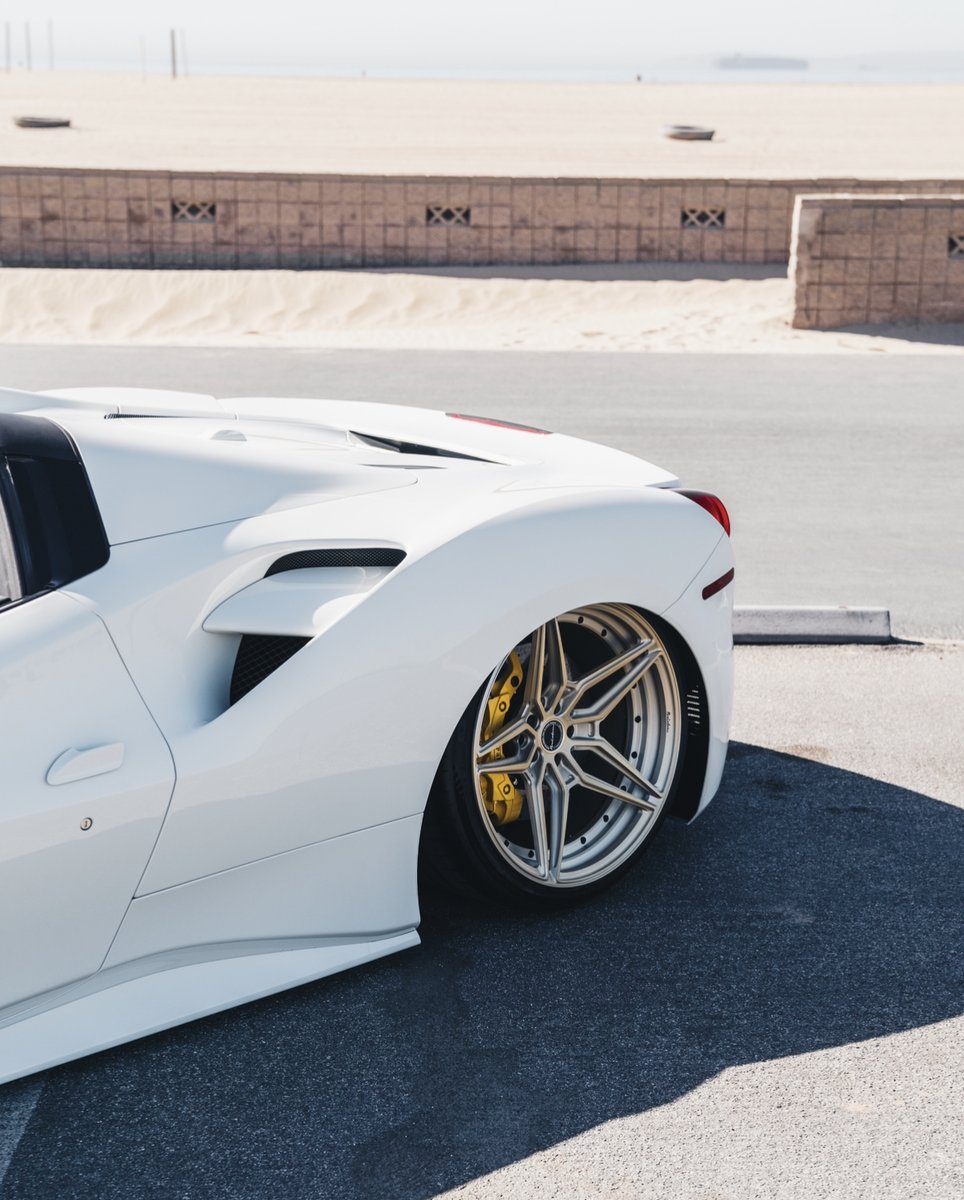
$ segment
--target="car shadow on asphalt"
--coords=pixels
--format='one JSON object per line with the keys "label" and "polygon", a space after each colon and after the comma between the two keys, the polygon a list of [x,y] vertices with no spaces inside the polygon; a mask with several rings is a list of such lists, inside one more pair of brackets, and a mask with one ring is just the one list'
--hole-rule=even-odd
{"label": "car shadow on asphalt", "polygon": [[549,918],[472,908],[445,898],[427,897],[421,949],[53,1071],[0,1191],[4,1200],[48,1197],[305,1197],[424,1200],[611,1120],[669,1103],[726,1068],[893,1034],[958,1015],[963,1010],[964,811],[916,793],[803,758],[736,743],[719,798],[691,828],[667,823],[641,868],[610,893],[573,911]]}

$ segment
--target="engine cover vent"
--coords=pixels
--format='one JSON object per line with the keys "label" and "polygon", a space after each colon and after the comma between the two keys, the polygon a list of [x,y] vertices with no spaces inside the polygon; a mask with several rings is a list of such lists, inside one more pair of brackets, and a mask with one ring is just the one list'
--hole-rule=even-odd
{"label": "engine cover vent", "polygon": [[350,547],[346,548],[323,548],[293,552],[284,556],[273,563],[266,573],[265,577],[288,571],[311,568],[368,567],[395,567],[405,559],[405,551],[390,547]]}
{"label": "engine cover vent", "polygon": [[230,705],[234,704],[259,684],[312,639],[303,637],[245,634],[241,638],[230,687]]}
{"label": "engine cover vent", "polygon": [[466,460],[474,462],[491,463],[492,460],[427,444],[411,442],[393,438],[373,435],[351,430],[350,434],[352,438],[374,448],[393,451],[400,454],[427,457],[435,457]]}

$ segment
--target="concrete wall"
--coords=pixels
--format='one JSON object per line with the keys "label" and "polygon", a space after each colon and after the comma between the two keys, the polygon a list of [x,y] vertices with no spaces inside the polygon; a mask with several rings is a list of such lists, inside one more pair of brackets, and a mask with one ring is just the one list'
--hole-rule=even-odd
{"label": "concrete wall", "polygon": [[[779,263],[787,261],[794,199],[803,192],[894,191],[894,182],[841,180],[755,181],[558,179],[191,174],[1,167],[0,172],[0,263],[10,266],[218,267],[295,268],[453,264],[684,261]],[[901,191],[964,191],[964,184],[921,181],[899,184]]]}
{"label": "concrete wall", "polygon": [[964,321],[964,194],[952,195],[814,195],[797,197],[793,220],[790,275],[794,285],[794,326],[802,328],[825,328],[896,321],[921,322]]}

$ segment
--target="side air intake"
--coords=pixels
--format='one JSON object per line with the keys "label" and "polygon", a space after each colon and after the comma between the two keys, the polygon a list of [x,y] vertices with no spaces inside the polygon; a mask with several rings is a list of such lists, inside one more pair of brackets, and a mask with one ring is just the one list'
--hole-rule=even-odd
{"label": "side air intake", "polygon": [[268,569],[265,577],[288,571],[311,568],[378,567],[395,567],[405,559],[405,552],[399,549],[388,547],[355,548],[351,547],[304,550],[291,553],[277,560]]}
{"label": "side air intake", "polygon": [[305,637],[246,634],[241,638],[230,687],[230,705],[234,704],[276,670],[311,640]]}
{"label": "side air intake", "polygon": [[[262,682],[309,642],[326,604],[335,606],[367,590],[405,558],[404,551],[391,547],[341,547],[311,549],[289,553],[276,560],[268,569],[263,580],[249,586],[220,605],[204,622],[204,628],[212,632],[241,633],[230,686],[230,704],[234,705]],[[287,585],[283,579],[267,584],[267,578],[297,571],[317,571],[312,587],[305,588],[303,583]],[[368,568],[359,579],[344,580],[344,568]],[[325,568],[331,571],[330,577],[323,575]]]}

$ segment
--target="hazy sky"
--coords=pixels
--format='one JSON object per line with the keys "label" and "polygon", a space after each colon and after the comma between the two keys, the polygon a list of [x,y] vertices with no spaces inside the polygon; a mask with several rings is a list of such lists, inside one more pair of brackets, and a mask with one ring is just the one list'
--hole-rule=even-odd
{"label": "hazy sky", "polygon": [[309,63],[315,70],[394,69],[469,70],[633,69],[634,64],[666,56],[727,52],[797,54],[809,57],[881,52],[964,51],[964,0],[686,0],[646,4],[645,0],[485,0],[271,0],[257,5],[236,0],[166,0],[165,5],[138,6],[124,0],[43,0],[41,4],[10,5],[0,18],[11,22],[15,58],[22,56],[23,20],[31,20],[34,63],[43,67],[47,56],[46,24],[53,19],[57,57],[137,62],[142,34],[151,60],[163,59],[166,31],[172,24],[186,28],[191,58],[228,65]]}

